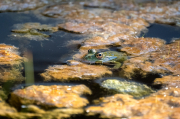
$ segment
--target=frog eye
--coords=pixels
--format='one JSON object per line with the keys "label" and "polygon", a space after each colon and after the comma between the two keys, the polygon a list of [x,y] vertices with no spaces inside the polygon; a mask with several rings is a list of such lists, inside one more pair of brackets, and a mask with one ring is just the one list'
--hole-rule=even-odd
{"label": "frog eye", "polygon": [[89,48],[88,53],[96,53],[96,50],[94,49],[90,49]]}
{"label": "frog eye", "polygon": [[101,53],[97,53],[96,56],[96,58],[101,59],[103,56],[103,54]]}

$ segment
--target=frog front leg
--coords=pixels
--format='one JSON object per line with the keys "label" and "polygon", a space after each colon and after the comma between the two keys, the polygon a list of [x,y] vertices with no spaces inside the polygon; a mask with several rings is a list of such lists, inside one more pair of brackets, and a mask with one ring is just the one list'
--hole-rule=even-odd
{"label": "frog front leg", "polygon": [[114,66],[112,69],[116,70],[120,68],[122,64],[119,62],[111,62],[115,65]]}

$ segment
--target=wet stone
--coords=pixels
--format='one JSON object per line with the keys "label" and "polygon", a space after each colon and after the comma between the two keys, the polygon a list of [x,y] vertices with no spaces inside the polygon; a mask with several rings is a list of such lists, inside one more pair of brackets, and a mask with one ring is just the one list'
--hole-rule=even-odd
{"label": "wet stone", "polygon": [[154,91],[149,87],[147,85],[134,82],[122,81],[115,79],[108,79],[104,81],[103,81],[101,85],[103,85],[101,86],[110,90],[112,90],[112,92],[117,93],[128,94],[138,98],[141,97],[149,95],[151,93],[156,92]]}
{"label": "wet stone", "polygon": [[48,40],[47,38],[51,36],[44,33],[42,33],[47,31],[53,33],[51,32],[55,32],[59,30],[58,29],[57,27],[53,27],[49,25],[37,23],[33,23],[29,22],[31,23],[19,24],[14,25],[15,28],[17,28],[12,30],[13,33],[11,35],[12,37],[17,39],[22,38],[27,38],[31,40]]}
{"label": "wet stone", "polygon": [[125,16],[129,16],[137,18],[142,18],[146,20],[147,21],[152,23],[153,22],[166,24],[170,24],[174,25],[178,24],[178,20],[177,22],[176,17],[178,17],[180,13],[178,5],[180,4],[180,2],[171,2],[173,3],[165,2],[161,2],[157,3],[154,2],[150,3],[145,3],[141,5],[143,6],[140,6],[137,8],[138,10],[134,12],[125,11]]}
{"label": "wet stone", "polygon": [[54,85],[50,86],[45,86],[41,85],[37,86],[33,85],[28,87],[27,88],[15,90],[15,91],[11,93],[11,97],[9,101],[11,105],[15,106],[19,110],[21,105],[26,105],[35,104],[47,109],[53,107],[58,107],[75,108],[80,108],[87,105],[89,103],[87,99],[80,97],[80,95],[85,94],[91,94],[91,90],[87,87],[85,85],[67,86]]}
{"label": "wet stone", "polygon": [[98,49],[96,48],[101,49],[106,48],[106,47],[111,45],[112,46],[119,42],[119,39],[118,38],[114,38],[113,40],[113,38],[105,39],[103,37],[97,36],[86,40],[81,43],[81,45],[80,49],[88,50],[91,49]]}
{"label": "wet stone", "polygon": [[156,78],[154,81],[155,86],[157,84],[161,84],[167,86],[179,87],[180,85],[180,77],[179,76],[175,76],[169,75],[171,76],[165,76],[161,78]]}
{"label": "wet stone", "polygon": [[143,38],[133,38],[129,40],[127,39],[124,40],[124,43],[123,40],[120,42],[123,42],[122,45],[121,44],[122,48],[122,49],[119,50],[124,51],[128,54],[135,56],[140,56],[140,55],[149,53],[157,50],[161,48],[165,45],[165,41],[161,39],[157,38],[145,38],[141,37]]}
{"label": "wet stone", "polygon": [[13,80],[20,81],[24,80],[24,78],[21,73],[22,68],[23,70],[22,64],[24,61],[26,59],[20,56],[19,55],[18,48],[17,48],[14,46],[12,46],[4,44],[0,44],[0,81],[5,82],[11,80],[11,81]]}
{"label": "wet stone", "polygon": [[14,115],[12,114],[17,113],[17,110],[14,108],[9,106],[6,102],[2,101],[2,99],[0,99],[0,107],[1,105],[0,113],[0,117],[11,117],[11,115]]}
{"label": "wet stone", "polygon": [[119,33],[123,33],[126,34],[124,33],[131,35],[139,35],[140,33],[136,31],[133,27],[123,24],[119,24],[114,22],[104,22],[106,21],[100,22],[90,22],[92,21],[85,23],[82,22],[78,23],[80,22],[76,22],[72,21],[74,22],[66,22],[62,24],[60,24],[58,25],[59,29],[63,29],[71,32],[80,33],[90,33],[104,36],[105,34],[105,37],[115,35]]}
{"label": "wet stone", "polygon": [[[71,117],[71,115],[81,114],[84,113],[84,109],[80,108],[72,108],[52,109],[48,111],[46,111],[43,109],[35,105],[22,105],[20,110],[17,111],[14,107],[12,107],[3,100],[5,94],[4,93],[1,89],[0,92],[0,107],[1,105],[0,114],[0,118],[4,118],[17,119],[28,119],[32,118],[49,119],[59,119]],[[8,97],[4,98],[7,99],[7,98]],[[21,112],[18,112],[19,111]]]}
{"label": "wet stone", "polygon": [[81,8],[83,8],[79,5],[70,4],[66,4],[64,5],[56,5],[48,7],[45,11],[42,12],[43,15],[50,17],[54,17],[55,18],[60,17],[64,17],[71,13],[72,12]]}
{"label": "wet stone", "polygon": [[9,11],[11,12],[22,11],[34,9],[45,5],[49,3],[49,0],[30,0],[32,1],[26,0],[5,0],[5,1],[3,0],[1,1],[0,2],[0,12],[5,12]]}
{"label": "wet stone", "polygon": [[34,105],[29,105],[23,106],[24,109],[21,110],[21,112],[18,112],[15,108],[11,107],[6,103],[1,101],[0,104],[1,108],[0,117],[2,118],[19,119],[28,119],[32,118],[49,119],[60,119],[67,118],[71,117],[71,115],[81,114],[84,113],[84,110],[82,109],[68,108],[70,109],[54,109],[50,111],[46,111]]}
{"label": "wet stone", "polygon": [[172,103],[179,102],[178,99],[178,98],[170,96],[165,96],[159,95],[147,97],[143,99],[136,100],[132,98],[132,96],[124,94],[115,94],[115,95],[108,97],[103,97],[99,99],[100,104],[97,106],[91,106],[87,108],[86,107],[86,112],[90,115],[96,114],[100,114],[102,116],[100,117],[109,118],[123,118],[142,119],[146,118],[149,119],[165,118],[169,118],[173,113],[174,111],[171,104],[168,104],[173,101],[175,101]]}
{"label": "wet stone", "polygon": [[90,80],[94,79],[99,78],[105,75],[111,75],[112,73],[109,69],[108,67],[100,65],[88,65],[74,60],[70,60],[69,62],[68,60],[68,65],[58,65],[50,66],[47,70],[46,68],[46,72],[42,73],[41,75],[45,80],[46,81],[54,80],[56,81],[60,81],[77,80]]}
{"label": "wet stone", "polygon": [[103,20],[96,12],[84,9],[76,9],[78,10],[73,10],[63,18],[67,19],[66,20],[66,21],[76,23],[86,23],[101,22]]}
{"label": "wet stone", "polygon": [[108,1],[110,0],[92,0],[84,2],[84,4],[83,5],[87,7],[101,7],[115,9],[116,5],[114,0]]}
{"label": "wet stone", "polygon": [[26,105],[24,105],[23,113],[18,114],[20,115],[25,114],[29,114],[29,112],[35,116],[33,117],[38,117],[44,119],[59,119],[70,118],[72,114],[73,115],[80,114],[84,113],[84,110],[80,108],[70,108],[64,109],[66,108],[58,109],[53,109],[49,111],[46,111],[42,109],[37,106],[33,105],[24,106]]}
{"label": "wet stone", "polygon": [[[135,60],[128,59],[130,60],[125,61],[123,66],[122,67],[123,71],[124,70],[126,77],[133,78],[130,76],[133,76],[135,71],[136,73],[138,72],[143,76],[145,76],[150,73],[154,73],[169,74],[178,75],[180,74],[180,70],[179,66],[180,66],[179,60],[180,56],[179,58],[180,53],[179,44],[180,41],[178,40],[175,41],[169,44],[163,45],[165,46],[158,45],[162,47],[158,47],[155,45],[153,46],[155,51],[151,52],[147,52],[147,54],[143,55],[142,55],[139,57],[134,57],[133,59]],[[139,62],[135,62],[137,58],[140,59],[140,58],[141,57],[145,57]],[[151,47],[150,50],[153,50]]]}

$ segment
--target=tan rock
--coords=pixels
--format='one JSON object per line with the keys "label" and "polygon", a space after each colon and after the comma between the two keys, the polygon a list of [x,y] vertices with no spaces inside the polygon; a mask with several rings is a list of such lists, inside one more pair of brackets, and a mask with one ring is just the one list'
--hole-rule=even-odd
{"label": "tan rock", "polygon": [[[129,78],[135,74],[133,72],[137,71],[144,76],[145,76],[150,73],[155,73],[168,74],[179,75],[180,73],[180,58],[179,56],[180,52],[179,43],[180,45],[179,40],[175,40],[175,41],[169,44],[165,45],[163,45],[163,42],[157,42],[153,47],[149,47],[149,48],[146,46],[144,47],[150,51],[146,52],[146,50],[143,51],[142,49],[138,51],[141,51],[141,53],[146,53],[139,56],[142,57],[142,61],[138,62],[134,62],[136,61],[130,59],[124,62],[124,64],[122,67],[123,71],[124,69],[125,75]],[[134,52],[134,50],[126,50],[127,52],[132,54],[135,55],[139,55],[138,52]],[[138,57],[134,57],[132,58],[136,58]],[[159,79],[155,80],[158,81]],[[124,48],[120,49],[123,50],[123,49]],[[150,44],[152,44],[151,42]],[[136,46],[138,46],[137,44]]]}
{"label": "tan rock", "polygon": [[65,4],[63,5],[55,5],[51,6],[46,9],[44,9],[46,10],[42,12],[42,14],[49,17],[53,17],[56,18],[62,16],[60,17],[64,17],[72,12],[72,11],[77,10],[81,8],[83,8],[79,5],[69,4]]}
{"label": "tan rock", "polygon": [[139,38],[134,38],[129,40],[125,40],[125,42],[123,42],[121,51],[124,51],[134,56],[138,56],[144,54],[152,52],[157,50],[164,46],[165,42],[164,40],[157,38],[146,38],[143,37]]}
{"label": "tan rock", "polygon": [[16,47],[4,44],[0,44],[0,68],[1,66],[0,71],[0,81],[5,82],[11,80],[11,81],[13,80],[20,81],[24,80],[24,78],[21,73],[21,71],[23,68],[21,64],[24,62],[25,58],[24,58],[20,56],[19,55],[18,50],[17,52],[18,48],[16,48]]}
{"label": "tan rock", "polygon": [[5,1],[0,1],[0,12],[6,12],[10,11],[13,12],[18,11],[22,11],[34,9],[45,5],[48,3],[48,0],[31,0],[33,1],[25,0],[24,1],[18,0],[7,0]]}
{"label": "tan rock", "polygon": [[171,76],[165,76],[161,78],[157,78],[154,80],[154,84],[161,84],[171,86],[177,87],[175,86],[180,86],[179,83],[180,85],[180,77],[178,76],[173,76],[169,75]]}
{"label": "tan rock", "polygon": [[57,65],[49,67],[46,71],[47,72],[42,73],[41,76],[44,77],[45,81],[55,80],[56,81],[74,80],[79,80],[77,79],[85,80],[89,80],[98,78],[103,77],[101,76],[108,74],[106,75],[111,75],[112,73],[106,66],[98,65],[88,65],[77,61],[71,60],[69,61],[69,65]]}
{"label": "tan rock", "polygon": [[55,85],[49,86],[42,86],[44,85],[37,86],[33,85],[23,89],[18,89],[11,93],[11,99],[9,100],[10,104],[18,108],[19,109],[21,105],[25,105],[34,104],[39,105],[45,108],[54,107],[62,107],[75,108],[79,108],[85,106],[89,103],[87,99],[80,97],[80,95],[85,94],[91,94],[91,90],[87,87],[85,85],[69,86],[59,86]]}

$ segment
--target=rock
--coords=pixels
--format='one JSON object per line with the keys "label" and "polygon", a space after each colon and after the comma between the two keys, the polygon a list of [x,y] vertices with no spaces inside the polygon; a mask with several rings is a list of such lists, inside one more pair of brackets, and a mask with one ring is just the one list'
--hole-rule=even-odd
{"label": "rock", "polygon": [[[131,59],[125,61],[122,67],[123,71],[124,72],[126,77],[131,78],[132,78],[133,75],[138,72],[143,76],[147,76],[147,74],[154,73],[168,74],[179,75],[180,73],[179,56],[180,52],[179,47],[179,40],[177,40],[169,44],[167,44],[163,46],[163,43],[162,45],[154,46],[151,48],[149,48],[150,51],[146,52],[147,53],[139,56],[141,57],[134,57],[133,59],[144,57],[141,62],[135,62],[135,60],[131,60]],[[151,51],[152,49],[152,52],[149,52]],[[130,52],[129,50],[128,52]]]}
{"label": "rock", "polygon": [[79,5],[70,4],[66,4],[64,5],[55,5],[48,7],[44,12],[43,10],[42,14],[49,17],[53,17],[56,18],[62,16],[60,17],[64,17],[72,12],[81,8],[83,7]]}
{"label": "rock", "polygon": [[41,33],[45,31],[54,32],[58,31],[58,28],[57,27],[53,27],[49,25],[42,24],[42,25],[39,23],[33,23],[29,22],[31,23],[19,24],[14,25],[15,28],[17,28],[12,30],[13,33],[10,35],[14,38],[27,38],[31,40],[49,40],[46,38],[50,37],[50,36],[44,33]]}
{"label": "rock", "polygon": [[135,31],[135,29],[134,29],[130,26],[123,24],[119,24],[114,22],[110,22],[102,21],[100,22],[96,21],[98,22],[93,22],[91,21],[83,23],[84,22],[75,22],[77,21],[69,22],[69,21],[62,24],[60,24],[57,26],[61,29],[63,29],[71,32],[80,33],[88,33],[100,35],[105,36],[103,35],[108,36],[110,36],[115,35],[119,33],[126,34],[124,33],[131,35],[139,35],[139,32]]}
{"label": "rock", "polygon": [[119,93],[132,95],[132,96],[140,98],[138,97],[141,97],[146,96],[150,94],[151,93],[156,92],[154,91],[149,87],[147,85],[134,82],[122,81],[115,79],[108,79],[104,81],[103,81],[101,85],[103,85],[101,86],[110,90],[115,93]]}
{"label": "rock", "polygon": [[15,108],[11,107],[4,101],[0,98],[0,107],[1,105],[0,113],[0,117],[11,117],[11,115],[14,115],[12,114],[17,113],[17,110]]}
{"label": "rock", "polygon": [[[157,38],[146,38],[143,37],[139,38],[134,38],[127,40],[126,38],[122,44],[122,48],[121,51],[125,51],[128,54],[135,56],[139,56],[143,54],[149,53],[155,51],[156,51],[161,48],[165,45],[165,41],[161,39]],[[123,41],[122,39],[121,43]]]}
{"label": "rock", "polygon": [[88,65],[74,60],[70,60],[69,63],[69,65],[57,65],[49,67],[45,72],[40,75],[44,78],[45,78],[45,81],[55,80],[56,81],[61,81],[76,80],[80,80],[78,79],[85,80],[90,80],[94,79],[99,78],[107,74],[107,75],[111,75],[112,73],[106,66],[98,65]]}
{"label": "rock", "polygon": [[161,84],[166,86],[170,86],[177,87],[175,86],[180,87],[180,77],[179,76],[175,76],[169,75],[170,76],[165,76],[161,78],[156,78],[154,81],[155,86],[157,84]]}
{"label": "rock", "polygon": [[91,90],[87,87],[85,85],[69,86],[60,86],[56,85],[48,86],[39,85],[39,86],[32,85],[24,89],[18,89],[11,93],[11,97],[9,101],[11,105],[15,106],[18,109],[20,109],[20,106],[23,105],[28,105],[35,104],[47,109],[53,107],[57,107],[76,108],[80,108],[87,105],[89,103],[87,99],[79,97],[81,96],[79,95],[86,94],[91,94]]}
{"label": "rock", "polygon": [[22,11],[34,9],[45,5],[49,3],[49,0],[31,0],[33,1],[25,0],[8,0],[4,1],[0,1],[0,12],[9,12],[9,11],[11,12]]}
{"label": "rock", "polygon": [[149,118],[147,119],[154,118],[152,119],[161,118],[169,118],[169,116],[174,112],[170,109],[172,108],[167,104],[158,100],[155,99],[157,98],[149,99],[148,97],[144,99],[136,100],[132,98],[133,97],[128,95],[122,94],[116,94],[116,95],[104,98],[101,98],[99,99],[101,102],[99,106],[91,106],[87,108],[86,107],[86,112],[90,114],[101,114],[102,117],[111,118],[121,118],[123,117],[135,119],[140,119]]}
{"label": "rock", "polygon": [[86,1],[84,2],[84,6],[89,7],[101,7],[115,9],[116,5],[114,0],[111,1],[107,0],[92,0],[90,1]]}
{"label": "rock", "polygon": [[16,48],[16,47],[4,44],[0,44],[0,80],[1,82],[12,81],[20,81],[24,80],[24,78],[21,73],[22,68],[23,69],[22,64],[24,61],[26,59],[20,56],[19,55],[18,50],[17,52],[18,48]]}

